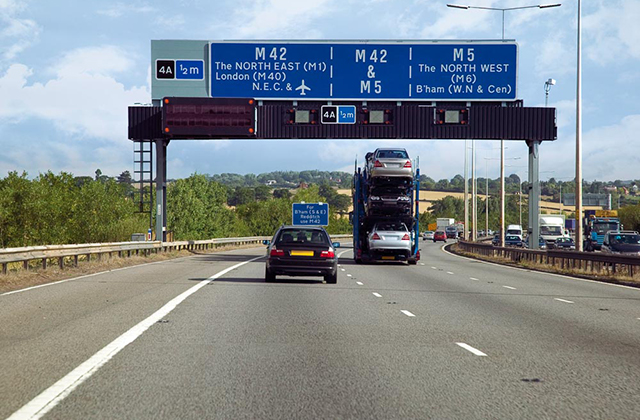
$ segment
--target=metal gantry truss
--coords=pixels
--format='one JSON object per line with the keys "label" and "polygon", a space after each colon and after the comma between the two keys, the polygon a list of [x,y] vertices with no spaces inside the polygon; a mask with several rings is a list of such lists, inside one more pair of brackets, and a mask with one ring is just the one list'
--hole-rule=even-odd
{"label": "metal gantry truss", "polygon": [[138,140],[133,142],[134,152],[134,183],[138,183],[138,192],[136,193],[139,213],[149,213],[149,227],[153,228],[153,163],[153,140]]}

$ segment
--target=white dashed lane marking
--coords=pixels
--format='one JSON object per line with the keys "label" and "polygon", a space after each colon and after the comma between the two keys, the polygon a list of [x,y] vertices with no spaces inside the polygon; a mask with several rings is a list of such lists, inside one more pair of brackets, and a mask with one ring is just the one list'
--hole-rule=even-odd
{"label": "white dashed lane marking", "polygon": [[448,271],[447,270],[447,274],[453,275],[455,273]]}
{"label": "white dashed lane marking", "polygon": [[516,290],[516,288],[509,286],[502,286],[502,287],[513,290]]}
{"label": "white dashed lane marking", "polygon": [[401,310],[402,313],[410,317],[415,317],[415,315],[414,314],[407,310]]}
{"label": "white dashed lane marking", "polygon": [[554,300],[566,303],[572,304],[575,302],[567,300],[558,298],[554,298]]}
{"label": "white dashed lane marking", "polygon": [[351,274],[347,274],[348,277],[352,277],[352,275]]}
{"label": "white dashed lane marking", "polygon": [[343,268],[341,268],[341,270],[342,272],[347,271]]}
{"label": "white dashed lane marking", "polygon": [[435,270],[436,268],[437,270],[437,267],[431,266],[431,268]]}
{"label": "white dashed lane marking", "polygon": [[380,298],[383,296],[380,294],[375,292],[371,293],[376,297]]}
{"label": "white dashed lane marking", "polygon": [[362,286],[363,284],[363,283],[358,281],[358,282],[355,283],[359,285]]}
{"label": "white dashed lane marking", "polygon": [[479,350],[465,343],[460,343],[460,342],[455,344],[469,351],[477,356],[487,356],[486,354]]}
{"label": "white dashed lane marking", "polygon": [[472,277],[470,277],[470,280],[479,281],[479,279]]}

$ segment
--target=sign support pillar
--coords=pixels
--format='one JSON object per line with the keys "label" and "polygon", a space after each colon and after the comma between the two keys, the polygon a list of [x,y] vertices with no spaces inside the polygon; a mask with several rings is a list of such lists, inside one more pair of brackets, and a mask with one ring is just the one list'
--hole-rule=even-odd
{"label": "sign support pillar", "polygon": [[529,205],[528,223],[529,243],[529,249],[539,249],[539,239],[540,235],[539,218],[540,182],[539,184],[539,149],[540,141],[527,141],[529,152]]}
{"label": "sign support pillar", "polygon": [[156,149],[156,241],[166,242],[166,225],[167,221],[166,212],[166,188],[167,168],[166,161],[168,140],[162,139],[155,139]]}

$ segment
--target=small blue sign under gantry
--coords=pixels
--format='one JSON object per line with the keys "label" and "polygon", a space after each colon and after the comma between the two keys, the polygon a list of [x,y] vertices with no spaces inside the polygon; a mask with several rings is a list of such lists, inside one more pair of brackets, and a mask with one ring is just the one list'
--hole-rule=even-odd
{"label": "small blue sign under gantry", "polygon": [[292,203],[292,225],[309,226],[328,226],[329,222],[329,207],[328,203]]}
{"label": "small blue sign under gantry", "polygon": [[259,99],[323,100],[341,99],[346,100],[444,100],[467,101],[511,101],[517,98],[518,45],[513,41],[370,42],[347,42],[333,41],[319,42],[285,41],[245,42],[223,41],[210,43],[209,58],[210,96],[231,98],[248,97]]}
{"label": "small blue sign under gantry", "polygon": [[338,106],[330,105],[322,105],[321,108],[321,124],[355,124],[356,120],[356,107],[352,105],[342,105]]}

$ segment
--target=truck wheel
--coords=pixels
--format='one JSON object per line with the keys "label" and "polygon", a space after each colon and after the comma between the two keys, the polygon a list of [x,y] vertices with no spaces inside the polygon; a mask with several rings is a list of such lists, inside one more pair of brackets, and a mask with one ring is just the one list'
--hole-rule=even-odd
{"label": "truck wheel", "polygon": [[355,261],[356,264],[361,264],[363,263],[361,258],[356,258]]}
{"label": "truck wheel", "polygon": [[412,257],[407,260],[407,261],[409,265],[415,265],[417,264],[417,260],[414,258]]}

